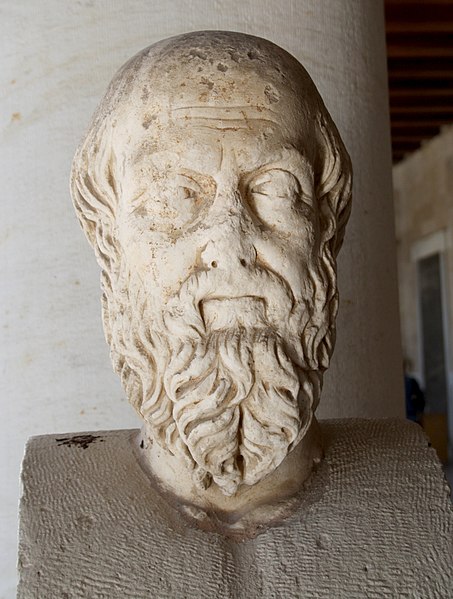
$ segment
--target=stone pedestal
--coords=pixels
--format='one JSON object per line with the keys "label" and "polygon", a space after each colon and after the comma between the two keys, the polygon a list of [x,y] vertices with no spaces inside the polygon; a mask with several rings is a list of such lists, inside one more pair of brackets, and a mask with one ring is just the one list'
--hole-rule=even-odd
{"label": "stone pedestal", "polygon": [[349,420],[322,422],[326,456],[300,495],[300,507],[292,516],[251,539],[239,541],[201,530],[175,510],[154,490],[137,457],[137,430],[107,431],[34,437],[29,441],[23,464],[23,493],[21,505],[18,599],[61,599],[224,598],[317,598],[334,599],[373,598],[448,598],[453,596],[452,540],[453,520],[448,488],[439,463],[419,426],[399,420]]}

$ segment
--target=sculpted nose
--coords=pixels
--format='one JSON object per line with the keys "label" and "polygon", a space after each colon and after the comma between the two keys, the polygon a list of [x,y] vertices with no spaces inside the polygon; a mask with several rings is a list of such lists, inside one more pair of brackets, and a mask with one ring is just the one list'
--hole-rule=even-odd
{"label": "sculpted nose", "polygon": [[242,269],[253,267],[256,262],[256,252],[253,242],[253,224],[248,214],[242,198],[237,186],[237,181],[233,177],[218,187],[216,197],[208,219],[211,225],[207,229],[207,242],[201,254],[201,260],[204,267],[209,269],[216,268],[235,271],[238,267]]}
{"label": "sculpted nose", "polygon": [[[253,267],[256,261],[256,251],[252,244],[237,243],[230,237],[230,239],[216,240],[209,241],[201,254],[201,259],[204,267],[209,269],[218,268],[225,270],[234,270],[238,267],[242,268]],[[232,234],[237,234],[237,231]]]}

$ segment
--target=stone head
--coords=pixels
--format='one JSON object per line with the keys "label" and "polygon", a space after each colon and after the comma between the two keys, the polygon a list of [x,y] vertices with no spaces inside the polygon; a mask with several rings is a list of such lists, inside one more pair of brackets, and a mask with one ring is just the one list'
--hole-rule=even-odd
{"label": "stone head", "polygon": [[185,461],[202,489],[215,483],[225,495],[233,495],[241,485],[253,485],[271,473],[300,442],[312,424],[322,382],[334,345],[337,305],[336,262],[350,210],[351,170],[349,158],[337,131],[309,75],[296,59],[271,42],[248,35],[228,32],[195,32],[164,40],[144,50],[127,62],[114,78],[75,157],[72,175],[72,196],[81,224],[102,268],[103,322],[115,369],[120,374],[126,394],[143,419],[150,440]]}

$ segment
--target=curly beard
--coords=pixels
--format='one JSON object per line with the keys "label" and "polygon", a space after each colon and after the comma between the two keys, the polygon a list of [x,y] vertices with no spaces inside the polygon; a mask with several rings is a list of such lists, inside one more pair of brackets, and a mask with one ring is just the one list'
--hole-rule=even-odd
{"label": "curly beard", "polygon": [[[311,300],[296,301],[287,283],[279,275],[257,266],[255,280],[242,282],[241,291],[246,300],[230,302],[227,309],[220,300],[213,311],[203,310],[214,293],[227,298],[224,279],[217,273],[202,271],[191,276],[171,299],[163,313],[156,314],[139,279],[129,272],[119,276],[115,283],[121,282],[122,293],[113,290],[110,278],[104,272],[104,325],[115,369],[120,374],[127,397],[143,418],[148,434],[165,449],[184,459],[193,472],[193,482],[205,489],[213,480],[225,495],[233,495],[241,484],[253,485],[275,470],[286,456],[301,440],[309,428],[321,389],[323,368],[312,368],[318,361],[321,341],[323,356],[331,351],[333,331],[324,296],[320,301],[319,289],[326,289],[325,277],[312,272],[308,278]],[[251,291],[258,288],[269,289],[275,305],[264,297],[254,298]],[[317,300],[324,309],[322,319],[314,307]],[[336,312],[336,294],[330,297],[333,312]],[[245,303],[252,306],[249,314],[240,309]],[[133,299],[126,290],[137,289]]]}

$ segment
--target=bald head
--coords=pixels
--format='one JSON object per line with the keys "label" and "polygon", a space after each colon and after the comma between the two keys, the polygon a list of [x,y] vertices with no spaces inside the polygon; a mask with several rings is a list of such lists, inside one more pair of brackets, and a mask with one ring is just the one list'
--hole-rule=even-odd
{"label": "bald head", "polygon": [[228,32],[195,32],[164,40],[140,52],[123,66],[112,82],[108,92],[99,109],[99,115],[110,113],[123,122],[133,120],[146,128],[154,119],[183,117],[183,111],[189,109],[206,109],[206,117],[212,113],[214,108],[231,108],[233,114],[219,113],[221,120],[231,120],[231,126],[236,126],[238,120],[242,119],[242,111],[247,109],[258,117],[264,113],[285,113],[290,121],[293,115],[299,120],[308,119],[322,110],[322,102],[309,75],[295,58],[271,42],[250,35]]}
{"label": "bald head", "polygon": [[[72,194],[81,223],[91,243],[96,246],[94,238],[95,224],[99,214],[111,215],[116,199],[112,191],[112,179],[116,183],[119,148],[127,155],[154,151],[163,147],[166,138],[183,137],[188,124],[199,129],[199,140],[194,143],[205,151],[200,142],[210,130],[237,131],[239,135],[231,136],[235,145],[244,129],[256,134],[255,144],[259,144],[279,131],[284,145],[299,148],[312,164],[318,197],[325,196],[335,188],[334,203],[329,209],[335,213],[335,228],[330,227],[332,251],[336,254],[340,247],[350,206],[351,167],[346,150],[317,90],[306,70],[292,55],[268,40],[237,32],[203,31],[190,33],[163,40],[144,49],[129,60],[114,77],[94,116],[87,136],[80,146],[73,163]],[[103,161],[110,163],[110,184],[102,180]],[[91,193],[98,187],[99,193]]]}

